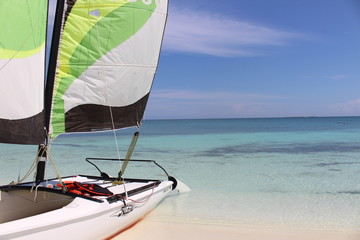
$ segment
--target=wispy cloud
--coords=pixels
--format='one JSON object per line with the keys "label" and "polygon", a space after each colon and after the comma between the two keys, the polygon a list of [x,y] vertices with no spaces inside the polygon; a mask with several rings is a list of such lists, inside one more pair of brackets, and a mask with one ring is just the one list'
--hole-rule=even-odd
{"label": "wispy cloud", "polygon": [[340,80],[344,79],[349,78],[349,75],[342,74],[338,74],[336,75],[326,76],[327,79],[336,80]]}
{"label": "wispy cloud", "polygon": [[146,116],[148,118],[167,118],[171,116],[171,118],[220,118],[225,116],[228,117],[253,117],[265,115],[272,116],[271,112],[272,106],[276,105],[278,101],[282,97],[258,94],[245,94],[233,92],[209,91],[172,90],[160,90],[151,92],[151,95]]}
{"label": "wispy cloud", "polygon": [[298,33],[285,31],[265,26],[258,24],[231,18],[226,16],[217,15],[210,12],[200,11],[196,12],[188,9],[182,9],[172,8],[169,14],[168,22],[164,42],[164,49],[181,52],[188,52],[227,57],[249,56],[264,55],[264,47],[275,46],[281,46],[287,44],[292,40],[304,37]]}
{"label": "wispy cloud", "polygon": [[231,100],[238,101],[236,100],[270,99],[278,99],[281,97],[267,95],[257,94],[246,94],[234,92],[218,91],[202,91],[180,90],[157,90],[152,93],[152,98],[161,99],[184,100],[206,100],[206,101],[215,99],[218,101]]}
{"label": "wispy cloud", "polygon": [[334,105],[333,108],[336,111],[341,115],[349,115],[347,116],[354,115],[360,115],[360,98],[358,99],[351,100],[345,103],[341,104]]}

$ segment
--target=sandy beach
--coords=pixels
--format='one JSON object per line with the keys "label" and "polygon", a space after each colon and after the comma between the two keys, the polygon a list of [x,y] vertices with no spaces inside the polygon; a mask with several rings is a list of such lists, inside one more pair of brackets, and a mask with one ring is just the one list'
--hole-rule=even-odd
{"label": "sandy beach", "polygon": [[202,224],[171,222],[167,222],[159,220],[147,219],[145,218],[134,226],[113,238],[115,240],[137,240],[141,239],[154,240],[181,240],[186,239],[191,240],[196,239],[217,240],[221,239],[226,240],[291,240],[356,240],[360,239],[360,231],[358,230],[351,231],[310,229],[302,229],[278,227],[254,226],[233,226]]}

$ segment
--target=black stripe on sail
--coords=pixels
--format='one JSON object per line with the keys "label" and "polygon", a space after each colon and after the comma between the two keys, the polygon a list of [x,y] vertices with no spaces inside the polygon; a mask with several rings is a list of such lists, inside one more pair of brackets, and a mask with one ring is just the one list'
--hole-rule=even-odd
{"label": "black stripe on sail", "polygon": [[[108,130],[113,129],[113,126],[109,106],[98,105],[94,104],[84,104],[76,107],[68,111],[65,115],[65,132],[82,132],[97,131]],[[148,94],[133,104],[127,106],[121,107],[111,107],[111,109],[114,121],[115,129],[126,128],[126,127],[137,126],[142,120],[149,94]]]}
{"label": "black stripe on sail", "polygon": [[44,129],[44,111],[32,117],[18,120],[0,119],[0,142],[4,143],[21,144],[29,144],[36,145],[44,143],[44,139],[46,138],[46,133]]}

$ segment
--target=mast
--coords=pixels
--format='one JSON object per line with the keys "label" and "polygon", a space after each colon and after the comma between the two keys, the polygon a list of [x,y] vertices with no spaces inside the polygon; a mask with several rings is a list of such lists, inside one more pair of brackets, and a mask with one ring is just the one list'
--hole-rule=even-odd
{"label": "mast", "polygon": [[46,81],[45,98],[45,104],[44,102],[45,110],[45,125],[47,129],[47,132],[49,132],[49,127],[51,111],[52,100],[54,84],[55,80],[56,68],[60,38],[61,33],[62,19],[64,7],[64,0],[58,0],[56,10],[52,38],[52,42],[50,50],[50,55],[48,68],[48,72]]}
{"label": "mast", "polygon": [[[62,19],[64,6],[64,0],[58,0],[56,4],[56,9],[53,29],[48,68],[46,79],[46,85],[44,94],[45,122],[45,126],[47,134],[48,135],[49,131],[50,120],[52,100],[54,83],[55,81],[56,67],[58,52],[60,37],[62,23]],[[47,135],[43,144],[39,146],[38,154],[37,159],[36,184],[38,184],[44,180],[45,170],[47,158],[47,153],[48,137]]]}

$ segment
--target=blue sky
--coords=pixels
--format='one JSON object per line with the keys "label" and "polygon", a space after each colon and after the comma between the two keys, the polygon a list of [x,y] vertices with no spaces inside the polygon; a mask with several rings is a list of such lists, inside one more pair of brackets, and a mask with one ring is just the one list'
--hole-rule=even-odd
{"label": "blue sky", "polygon": [[144,119],[271,117],[310,116],[349,116],[360,115],[360,0],[304,0],[300,1],[278,0],[227,0],[219,1],[197,0],[170,0],[168,21],[159,66]]}
{"label": "blue sky", "polygon": [[145,119],[212,118],[273,117],[314,116],[360,116],[360,0],[354,0],[224,0],[220,1],[198,0],[170,0],[168,21],[158,70],[145,114]]}

